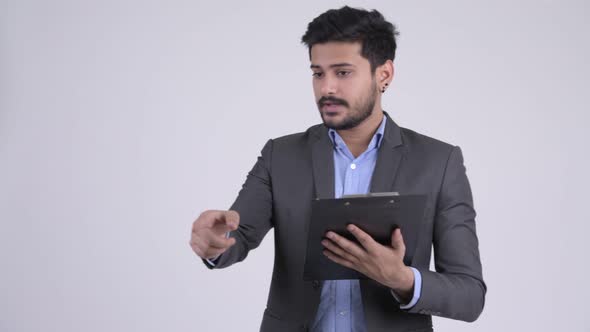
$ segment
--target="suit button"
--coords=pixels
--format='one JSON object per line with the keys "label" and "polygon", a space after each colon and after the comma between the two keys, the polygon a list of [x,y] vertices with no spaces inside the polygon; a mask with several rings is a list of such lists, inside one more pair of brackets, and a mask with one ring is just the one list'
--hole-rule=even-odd
{"label": "suit button", "polygon": [[315,279],[312,283],[312,287],[315,289],[318,289],[319,288],[321,284],[320,281],[316,280]]}
{"label": "suit button", "polygon": [[300,327],[300,331],[309,331],[308,328],[307,324],[302,324]]}

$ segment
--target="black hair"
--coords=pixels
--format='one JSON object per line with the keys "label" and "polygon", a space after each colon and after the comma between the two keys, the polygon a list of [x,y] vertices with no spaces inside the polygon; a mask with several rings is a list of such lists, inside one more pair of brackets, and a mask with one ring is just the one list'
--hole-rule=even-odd
{"label": "black hair", "polygon": [[308,24],[307,31],[302,37],[302,43],[308,47],[310,58],[312,45],[334,41],[347,42],[361,42],[362,46],[361,55],[368,60],[371,66],[371,71],[373,74],[377,67],[383,64],[388,60],[394,60],[396,48],[396,37],[399,33],[394,25],[386,20],[381,13],[376,10],[369,11],[362,9],[358,9],[345,6],[339,9],[331,9],[321,14]]}

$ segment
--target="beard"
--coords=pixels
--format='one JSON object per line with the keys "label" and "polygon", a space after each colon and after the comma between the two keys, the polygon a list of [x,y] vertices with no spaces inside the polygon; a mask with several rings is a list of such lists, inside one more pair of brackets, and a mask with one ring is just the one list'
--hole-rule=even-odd
{"label": "beard", "polygon": [[[329,96],[330,97],[321,97],[317,103],[324,125],[329,128],[336,130],[344,130],[351,129],[357,126],[370,116],[372,114],[376,101],[378,91],[375,83],[371,85],[370,91],[366,95],[361,96],[360,100],[351,107],[347,101],[345,100]],[[325,102],[329,102],[332,104],[340,105],[346,108],[347,111],[343,119],[339,121],[326,119],[321,109]]]}

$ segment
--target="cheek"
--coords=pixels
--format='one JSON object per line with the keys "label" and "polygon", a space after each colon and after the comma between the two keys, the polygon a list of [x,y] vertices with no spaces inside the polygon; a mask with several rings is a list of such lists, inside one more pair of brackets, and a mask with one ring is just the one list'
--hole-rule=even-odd
{"label": "cheek", "polygon": [[320,89],[320,85],[318,81],[317,83],[317,80],[313,79],[315,80],[312,80],[312,87],[314,91],[315,95],[316,94],[318,93]]}
{"label": "cheek", "polygon": [[317,101],[322,97],[320,86],[314,83],[313,86],[313,91],[316,102]]}
{"label": "cheek", "polygon": [[339,87],[339,92],[344,96],[346,96],[352,99],[354,99],[357,94],[358,96],[358,92],[362,90],[363,83],[358,80],[359,79],[349,78],[350,79],[345,79],[340,82]]}

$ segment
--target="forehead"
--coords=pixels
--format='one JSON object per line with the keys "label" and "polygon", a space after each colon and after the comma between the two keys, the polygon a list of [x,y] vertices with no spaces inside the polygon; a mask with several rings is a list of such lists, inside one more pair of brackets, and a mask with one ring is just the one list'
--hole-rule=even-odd
{"label": "forehead", "polygon": [[316,44],[312,46],[310,54],[310,59],[312,66],[328,67],[331,65],[341,63],[348,63],[357,66],[369,65],[369,61],[361,56],[361,42],[328,42],[326,43]]}

